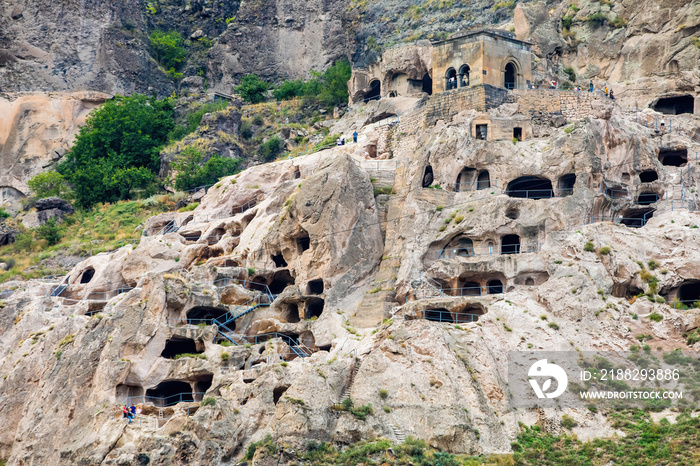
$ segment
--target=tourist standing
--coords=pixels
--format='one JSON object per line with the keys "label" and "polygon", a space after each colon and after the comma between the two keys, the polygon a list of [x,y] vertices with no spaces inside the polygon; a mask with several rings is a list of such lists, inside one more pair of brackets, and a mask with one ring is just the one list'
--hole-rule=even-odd
{"label": "tourist standing", "polygon": [[591,94],[594,90],[594,85],[592,81],[590,81],[589,84],[589,92],[591,92]]}
{"label": "tourist standing", "polygon": [[353,133],[353,143],[357,143],[358,138],[358,134],[356,130]]}

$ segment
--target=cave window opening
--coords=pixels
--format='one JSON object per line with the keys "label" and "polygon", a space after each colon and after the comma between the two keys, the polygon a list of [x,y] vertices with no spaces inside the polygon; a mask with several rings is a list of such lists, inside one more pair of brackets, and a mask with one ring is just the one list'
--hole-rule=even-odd
{"label": "cave window opening", "polygon": [[459,87],[468,87],[470,84],[470,79],[469,72],[470,74],[470,69],[469,65],[465,64],[460,67],[459,72]]}
{"label": "cave window opening", "polygon": [[644,226],[653,216],[654,208],[650,209],[644,209],[638,210],[628,211],[622,215],[622,218],[620,218],[620,223],[629,227],[634,228],[640,228]]}
{"label": "cave window opening", "polygon": [[658,180],[658,174],[656,171],[652,170],[646,170],[639,174],[640,182],[645,183],[653,182],[654,181]]}
{"label": "cave window opening", "polygon": [[367,102],[374,100],[380,100],[381,96],[381,82],[377,79],[375,79],[370,82],[369,89],[364,96],[364,100]]}
{"label": "cave window opening", "polygon": [[696,280],[690,280],[683,282],[679,288],[678,295],[678,300],[686,306],[691,307],[700,307],[700,281]]}
{"label": "cave window opening", "polygon": [[424,175],[422,181],[422,186],[423,188],[427,188],[432,184],[434,179],[432,166],[428,165],[427,165],[424,171]]}
{"label": "cave window opening", "polygon": [[520,127],[514,127],[513,130],[513,138],[518,141],[522,141],[523,140],[522,135],[522,128]]}
{"label": "cave window opening", "polygon": [[502,294],[504,289],[502,282],[499,280],[495,279],[488,282],[487,285],[488,290],[488,294]]}
{"label": "cave window opening", "polygon": [[535,284],[534,279],[530,277],[528,277],[525,281],[525,285],[528,286],[534,286]]}
{"label": "cave window opening", "polygon": [[488,124],[477,124],[476,127],[476,138],[481,140],[485,140],[487,139],[488,131]]}
{"label": "cave window opening", "polygon": [[473,256],[474,254],[473,241],[469,238],[460,238],[457,247],[455,251],[455,255],[463,257]]}
{"label": "cave window opening", "polygon": [[136,385],[119,384],[116,388],[116,393],[115,395],[117,400],[121,400],[125,404],[135,404],[143,401],[143,396],[144,392],[143,387]]}
{"label": "cave window opening", "polygon": [[310,239],[309,235],[305,231],[305,235],[297,238],[296,239],[297,250],[298,254],[302,254],[302,253],[310,248]]}
{"label": "cave window opening", "polygon": [[276,404],[278,403],[282,395],[288,390],[289,386],[290,385],[286,385],[282,386],[276,387],[273,390],[273,403]]}
{"label": "cave window opening", "polygon": [[273,279],[269,286],[269,289],[271,293],[276,295],[281,293],[287,287],[295,284],[295,280],[287,269],[283,269],[278,271],[274,273]]}
{"label": "cave window opening", "polygon": [[217,228],[211,232],[207,237],[206,239],[208,244],[211,245],[218,243],[221,238],[225,235],[226,231],[224,228]]}
{"label": "cave window opening", "polygon": [[476,169],[467,167],[464,167],[458,175],[455,185],[455,192],[466,191],[471,190],[475,188],[476,174]]}
{"label": "cave window opening", "polygon": [[506,211],[505,216],[509,219],[515,220],[519,218],[519,210],[515,208],[511,208]]}
{"label": "cave window opening", "polygon": [[668,97],[658,99],[656,103],[651,106],[657,112],[665,114],[674,115],[689,113],[694,113],[694,98],[690,95],[684,95],[680,96]]}
{"label": "cave window opening", "polygon": [[677,149],[663,148],[659,152],[658,157],[659,161],[665,166],[672,166],[677,167],[686,166],[688,159],[688,152],[686,148]]}
{"label": "cave window opening", "polygon": [[[228,310],[219,308],[203,306],[198,306],[190,309],[187,313],[187,320],[189,325],[196,325],[203,324],[207,325],[211,324],[213,319],[224,320],[229,316]],[[231,330],[235,329],[235,322],[233,322],[228,325]]]}
{"label": "cave window opening", "polygon": [[427,73],[423,76],[422,81],[422,92],[429,94],[427,95],[432,95],[433,89],[433,84],[432,79],[428,73]]}
{"label": "cave window opening", "polygon": [[305,319],[312,319],[319,318],[322,314],[324,309],[325,301],[322,299],[312,299],[305,302]]}
{"label": "cave window opening", "polygon": [[201,231],[191,231],[193,232],[181,233],[180,232],[181,237],[185,240],[189,242],[195,242],[199,240],[201,236]]}
{"label": "cave window opening", "polygon": [[607,196],[613,199],[625,199],[630,197],[629,193],[625,188],[619,187],[608,187],[605,192]]}
{"label": "cave window opening", "polygon": [[477,190],[481,190],[490,188],[490,175],[488,171],[486,170],[482,170],[479,174],[477,180]]}
{"label": "cave window opening", "polygon": [[509,197],[533,199],[544,199],[553,197],[552,183],[549,179],[533,176],[522,176],[508,183],[506,193]]}
{"label": "cave window opening", "polygon": [[156,406],[163,407],[170,406],[182,402],[194,402],[191,385],[187,382],[175,380],[162,382],[155,387],[146,391],[146,401]]}
{"label": "cave window opening", "polygon": [[466,281],[468,282],[463,282],[455,295],[460,296],[481,296],[482,290],[480,283],[472,281]]}
{"label": "cave window opening", "polygon": [[502,237],[501,248],[501,254],[518,254],[520,251],[520,237],[517,235],[506,235]]}
{"label": "cave window opening", "polygon": [[272,255],[271,258],[276,267],[287,267],[288,265],[283,256],[280,252],[276,254]]}
{"label": "cave window opening", "polygon": [[197,344],[193,339],[174,336],[166,341],[165,347],[161,353],[161,357],[169,359],[175,359],[177,355],[186,354],[200,354],[204,351],[198,351]]}
{"label": "cave window opening", "polygon": [[324,284],[323,279],[313,279],[315,280],[310,280],[307,284],[306,295],[321,295],[324,291]]}
{"label": "cave window opening", "polygon": [[446,90],[450,90],[458,88],[457,87],[457,73],[455,69],[453,68],[449,68],[446,73],[445,77],[446,81]]}
{"label": "cave window opening", "polygon": [[94,268],[87,268],[83,273],[81,277],[80,282],[82,284],[86,284],[90,282],[94,276],[95,272]]}
{"label": "cave window opening", "polygon": [[483,315],[483,309],[477,308],[468,307],[458,312],[453,314],[454,319],[454,323],[467,323],[476,322],[479,320],[479,316]]}
{"label": "cave window opening", "polygon": [[576,180],[576,174],[570,173],[571,174],[566,174],[560,177],[558,184],[559,192],[559,196],[568,196],[572,195],[574,191],[574,187]]}
{"label": "cave window opening", "polygon": [[515,65],[511,62],[505,65],[504,76],[504,87],[507,89],[514,89],[516,86],[516,69]]}
{"label": "cave window opening", "polygon": [[282,305],[283,312],[281,318],[287,323],[296,323],[300,322],[299,310],[297,303],[287,303]]}
{"label": "cave window opening", "polygon": [[204,374],[206,375],[199,376],[194,385],[195,387],[195,391],[194,395],[195,401],[202,401],[204,394],[208,391],[212,384],[213,378],[213,374]]}
{"label": "cave window opening", "polygon": [[430,309],[424,311],[424,316],[426,320],[437,322],[446,323],[454,323],[451,313],[443,308],[438,309]]}
{"label": "cave window opening", "polygon": [[638,196],[637,200],[637,204],[644,205],[649,205],[654,203],[658,201],[660,196],[656,193],[652,192],[646,192],[644,193],[640,193]]}

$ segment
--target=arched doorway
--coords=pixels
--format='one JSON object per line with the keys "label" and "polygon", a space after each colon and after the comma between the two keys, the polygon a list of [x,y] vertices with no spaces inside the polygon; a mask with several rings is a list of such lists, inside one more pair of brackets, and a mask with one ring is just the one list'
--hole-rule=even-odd
{"label": "arched doorway", "polygon": [[508,89],[514,89],[517,83],[516,79],[517,73],[516,66],[511,62],[505,65],[504,76],[504,87]]}
{"label": "arched doorway", "polygon": [[449,68],[446,73],[445,77],[446,81],[446,90],[449,90],[456,89],[457,85],[457,73],[455,69],[453,68]]}
{"label": "arched doorway", "polygon": [[427,188],[432,184],[434,179],[432,167],[428,164],[425,169],[424,174],[422,181],[422,186],[423,188]]}
{"label": "arched doorway", "polygon": [[460,67],[459,72],[459,87],[468,87],[470,84],[470,78],[469,74],[470,70],[470,66],[465,64]]}
{"label": "arched doorway", "polygon": [[490,188],[490,176],[488,171],[486,170],[482,170],[479,174],[477,180],[477,190],[487,189]]}
{"label": "arched doorway", "polygon": [[428,95],[432,95],[433,85],[432,79],[428,73],[427,73],[423,76],[422,81],[422,92],[424,92],[428,94]]}
{"label": "arched doorway", "polygon": [[375,100],[379,100],[381,95],[381,82],[377,79],[375,79],[370,82],[369,91],[365,95],[364,101],[368,101]]}

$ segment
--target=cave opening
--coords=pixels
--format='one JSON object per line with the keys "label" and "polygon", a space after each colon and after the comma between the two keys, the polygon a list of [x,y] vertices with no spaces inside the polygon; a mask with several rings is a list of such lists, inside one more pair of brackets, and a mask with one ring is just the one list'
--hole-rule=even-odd
{"label": "cave opening", "polygon": [[208,391],[212,384],[213,380],[213,374],[204,374],[199,376],[198,376],[194,384],[195,390],[194,397],[196,401],[202,401],[204,394]]}
{"label": "cave opening", "polygon": [[199,240],[201,236],[201,231],[192,231],[190,232],[182,233],[181,231],[180,236],[185,240],[189,242],[195,242]]}
{"label": "cave opening", "polygon": [[[214,307],[202,306],[196,306],[187,311],[187,318],[188,324],[194,325],[203,324],[211,324],[212,319],[225,320],[229,315],[228,310]],[[235,329],[235,322],[231,323],[232,327],[231,330]]]}
{"label": "cave opening", "polygon": [[381,82],[377,79],[375,79],[370,82],[369,86],[369,90],[364,94],[364,101],[366,102],[374,100],[380,100],[381,94]]}
{"label": "cave opening", "polygon": [[506,235],[502,237],[501,244],[501,254],[518,254],[520,251],[520,237],[517,235]]}
{"label": "cave opening", "polygon": [[553,198],[553,190],[551,181],[546,178],[534,176],[522,176],[508,183],[506,193],[509,197],[535,199]]}
{"label": "cave opening", "polygon": [[84,271],[81,277],[80,282],[82,284],[86,284],[90,282],[94,276],[95,274],[95,269],[91,267]]}
{"label": "cave opening", "polygon": [[281,315],[280,319],[288,323],[296,323],[300,322],[300,318],[299,311],[297,303],[285,303],[281,305]]}
{"label": "cave opening", "polygon": [[283,269],[274,273],[272,281],[269,286],[269,289],[272,294],[280,294],[285,288],[289,286],[294,285],[295,279],[291,275],[288,269]]}
{"label": "cave opening", "polygon": [[468,167],[464,167],[460,172],[456,180],[455,187],[455,192],[466,191],[473,189],[475,187],[476,175],[476,169]]}
{"label": "cave opening", "polygon": [[626,188],[617,186],[606,187],[605,194],[612,199],[625,199],[630,198],[630,195]]}
{"label": "cave opening", "polygon": [[576,174],[572,173],[563,175],[559,178],[558,185],[559,196],[569,196],[573,194],[575,182],[576,182]]}
{"label": "cave opening", "polygon": [[457,295],[460,296],[481,296],[482,290],[480,283],[473,281],[464,281],[460,286]]}
{"label": "cave opening", "polygon": [[434,179],[433,170],[431,166],[427,165],[424,171],[424,175],[422,181],[422,186],[423,188],[427,188],[432,184]]}
{"label": "cave opening", "polygon": [[212,245],[213,245],[219,242],[221,238],[225,235],[226,231],[224,228],[219,227],[215,229],[207,236],[206,241],[207,239],[207,244]]}
{"label": "cave opening", "polygon": [[506,218],[510,219],[515,220],[519,218],[519,210],[516,208],[509,208],[506,212],[505,214]]}
{"label": "cave opening", "polygon": [[484,310],[478,307],[472,307],[468,306],[463,309],[453,314],[455,323],[464,323],[477,322],[480,316],[484,314]]}
{"label": "cave opening", "polygon": [[503,285],[501,281],[497,279],[495,279],[487,282],[488,294],[502,294],[503,292]]}
{"label": "cave opening", "polygon": [[637,204],[644,205],[649,205],[654,203],[658,201],[660,196],[656,193],[652,192],[645,192],[639,194],[637,200]]}
{"label": "cave opening", "polygon": [[422,92],[429,94],[427,95],[432,95],[433,89],[433,83],[432,79],[428,73],[427,73],[423,76],[422,81]]}
{"label": "cave opening", "polygon": [[513,139],[517,141],[522,141],[522,128],[520,127],[514,127],[513,130]]}
{"label": "cave opening", "polygon": [[171,380],[169,381],[163,381],[155,387],[147,390],[146,393],[146,401],[152,403],[153,405],[163,407],[173,405],[182,402],[194,402],[191,385],[187,382],[178,380]]}
{"label": "cave opening", "polygon": [[283,256],[282,253],[272,254],[271,258],[274,263],[276,267],[287,267],[288,265]]}
{"label": "cave opening", "polygon": [[196,343],[193,339],[179,336],[174,336],[167,340],[164,348],[161,354],[161,357],[171,359],[175,359],[176,356],[182,354],[200,354],[204,351],[199,351]]}
{"label": "cave opening", "polygon": [[296,238],[296,240],[297,250],[298,254],[303,254],[302,253],[310,248],[310,239],[309,234],[305,231],[303,231],[303,235],[299,237]]}
{"label": "cave opening", "polygon": [[289,386],[290,385],[282,385],[284,386],[279,386],[274,388],[273,391],[273,403],[276,404],[278,403],[282,395],[288,390]]}
{"label": "cave opening", "polygon": [[634,228],[641,228],[653,217],[653,213],[655,209],[649,208],[650,209],[645,209],[629,210],[624,213],[620,219],[620,223],[629,227]]}
{"label": "cave opening", "polygon": [[117,400],[122,400],[122,402],[126,404],[137,403],[141,401],[141,397],[143,397],[144,393],[143,387],[136,385],[120,384],[116,386],[116,391],[115,395]]}
{"label": "cave opening", "polygon": [[479,174],[477,180],[477,190],[487,189],[490,188],[490,175],[488,171],[489,170],[482,170]]}
{"label": "cave opening", "polygon": [[310,319],[319,318],[322,314],[324,309],[325,303],[324,299],[318,298],[313,298],[315,299],[310,299],[305,302],[305,317],[307,320]]}
{"label": "cave opening", "polygon": [[654,181],[658,180],[658,173],[654,170],[646,170],[642,172],[639,174],[640,182],[645,183],[653,182]]}
{"label": "cave opening", "polygon": [[323,279],[315,279],[311,280],[307,283],[306,292],[305,294],[310,295],[321,295],[324,291],[324,284]]}
{"label": "cave opening", "polygon": [[651,107],[656,111],[664,114],[675,115],[687,113],[694,114],[694,100],[693,96],[686,94],[687,95],[659,98]]}
{"label": "cave opening", "polygon": [[664,166],[668,166],[681,167],[686,165],[688,161],[688,153],[687,148],[681,148],[677,149],[673,148],[661,148],[658,155],[658,159]]}
{"label": "cave opening", "polygon": [[533,278],[531,277],[527,277],[525,281],[525,285],[528,286],[534,286],[535,284],[535,282]]}
{"label": "cave opening", "polygon": [[700,306],[694,304],[700,302],[700,280],[686,280],[680,285],[678,293],[678,300],[684,304],[689,307],[700,307]]}
{"label": "cave opening", "polygon": [[438,309],[429,309],[424,311],[424,316],[426,320],[445,323],[454,323],[451,313],[446,309],[440,308]]}

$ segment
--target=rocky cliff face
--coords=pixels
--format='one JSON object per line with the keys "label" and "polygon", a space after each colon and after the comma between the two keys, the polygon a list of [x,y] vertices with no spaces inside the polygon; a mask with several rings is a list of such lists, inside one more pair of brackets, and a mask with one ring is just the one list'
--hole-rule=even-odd
{"label": "rocky cliff face", "polygon": [[[72,269],[58,298],[49,296],[57,285],[34,282],[6,294],[0,319],[0,420],[6,427],[0,435],[0,455],[13,464],[125,464],[234,464],[250,443],[271,434],[281,443],[299,451],[310,439],[344,444],[380,436],[398,441],[411,434],[442,450],[467,453],[509,452],[519,424],[540,424],[556,434],[563,413],[576,419],[575,434],[584,439],[613,433],[603,413],[585,409],[523,410],[511,406],[506,353],[512,350],[614,350],[630,348],[643,333],[652,347],[689,349],[683,335],[699,326],[698,309],[676,310],[664,303],[699,278],[696,162],[681,168],[668,163],[668,150],[695,149],[698,144],[684,135],[653,132],[604,100],[595,115],[555,128],[540,115],[532,121],[535,137],[514,143],[508,138],[476,139],[472,130],[476,122],[505,125],[528,120],[536,94],[529,94],[484,114],[469,109],[425,126],[427,108],[422,100],[398,102],[404,108],[399,125],[363,124],[375,112],[390,112],[391,103],[368,105],[338,121],[332,132],[362,127],[358,143],[249,169],[212,187],[193,212],[164,213],[147,221],[140,244],[89,258]],[[131,426],[119,416],[119,404],[136,402],[143,411]],[[348,396],[356,406],[373,404],[374,412],[363,420],[338,404]],[[422,318],[437,311],[471,318],[443,324]],[[646,266],[652,260],[658,269],[653,290]],[[518,195],[527,189],[549,193],[539,199]],[[519,179],[534,175],[551,188]],[[622,217],[629,225],[604,221]],[[647,205],[643,193],[658,196]],[[425,188],[427,166],[433,175]],[[375,152],[386,160],[368,160]],[[645,291],[652,299],[634,298]]]}

